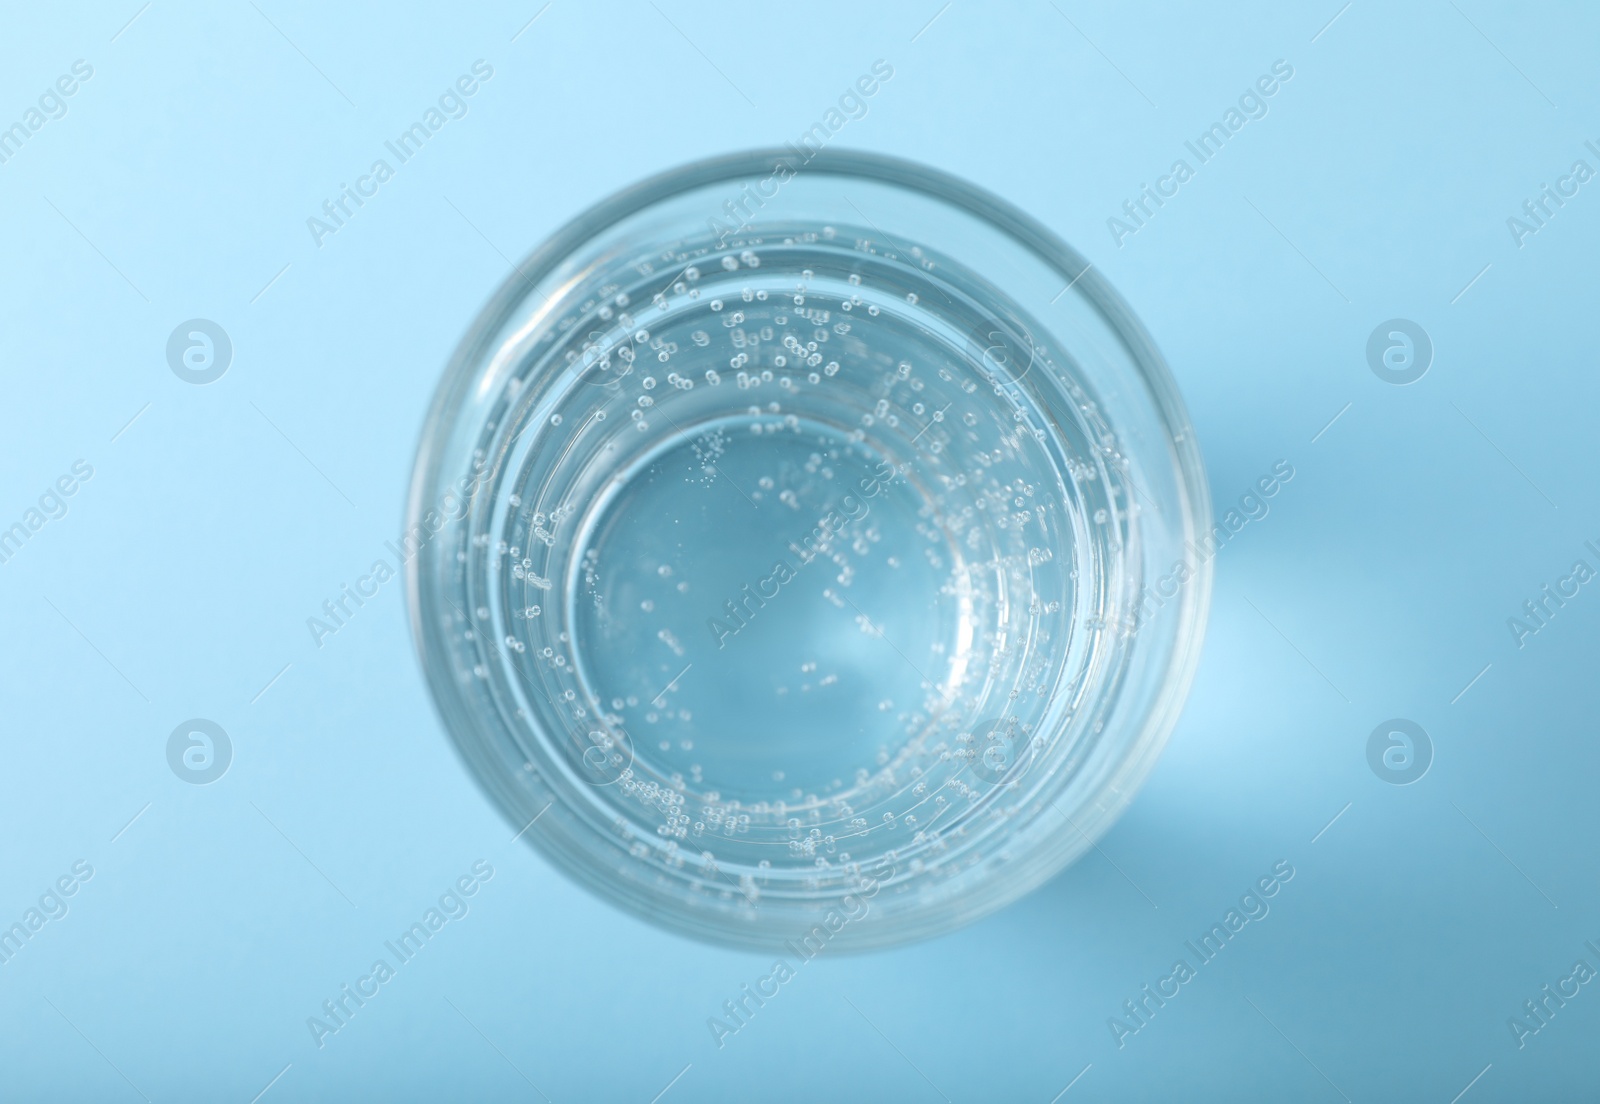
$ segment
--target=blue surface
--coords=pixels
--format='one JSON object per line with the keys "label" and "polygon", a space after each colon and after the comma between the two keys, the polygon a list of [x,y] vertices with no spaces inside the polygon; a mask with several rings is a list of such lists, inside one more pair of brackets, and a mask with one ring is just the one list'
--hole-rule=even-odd
{"label": "blue surface", "polygon": [[[1520,645],[1507,621],[1584,562],[1600,569],[1593,320],[1600,181],[1587,183],[1521,244],[1507,221],[1580,159],[1600,171],[1593,10],[1576,4],[1238,5],[1228,11],[1081,5],[578,6],[501,4],[451,15],[265,1],[211,6],[127,2],[76,13],[36,4],[0,16],[0,128],[20,120],[79,58],[94,70],[2,163],[0,526],[43,522],[0,567],[5,768],[0,774],[0,924],[42,922],[0,968],[0,1080],[15,1099],[208,1100],[458,1099],[660,1100],[1053,1100],[1190,1099],[1591,1100],[1599,1071],[1600,987],[1582,983],[1536,1034],[1507,1023],[1584,961],[1600,969],[1596,701],[1600,586],[1585,585]],[[1200,432],[1219,514],[1283,459],[1295,476],[1220,553],[1213,617],[1197,684],[1164,761],[1100,849],[1023,903],[954,936],[887,954],[808,962],[720,1049],[706,1023],[772,964],[667,935],[589,898],[512,840],[446,744],[414,660],[396,580],[317,645],[306,621],[390,553],[424,408],[454,343],[515,258],[602,195],[700,155],[795,139],[880,57],[895,74],[832,141],[921,160],[994,189],[1082,248],[1131,302],[1168,356]],[[453,118],[319,246],[306,223],[481,58],[494,69]],[[1119,248],[1107,223],[1282,58],[1294,75]],[[1295,875],[1133,1035],[1107,1024],[1179,958],[1279,861]],[[441,929],[319,1048],[307,1024],[433,907]],[[1397,387],[1368,367],[1368,335],[1394,317],[1416,321],[1434,345],[1426,375]],[[222,378],[196,387],[168,368],[168,335],[195,317],[217,321],[234,347]],[[1420,724],[1434,748],[1429,772],[1401,787],[1368,765],[1369,733],[1392,717]],[[218,782],[190,786],[168,762],[169,733],[193,717],[226,730],[233,760]],[[63,475],[74,492],[26,514]],[[473,895],[438,904],[466,876]]]}

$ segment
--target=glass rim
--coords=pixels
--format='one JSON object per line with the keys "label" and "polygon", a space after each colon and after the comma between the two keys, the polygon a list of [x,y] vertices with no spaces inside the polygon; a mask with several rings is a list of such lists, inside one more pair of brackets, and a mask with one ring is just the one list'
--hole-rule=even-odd
{"label": "glass rim", "polygon": [[[1210,496],[1198,444],[1178,387],[1154,341],[1130,306],[1091,262],[1042,223],[999,196],[948,173],[910,160],[858,150],[820,150],[803,160],[791,149],[768,147],[723,154],[682,164],[638,181],[588,207],[550,233],[498,287],[460,339],[436,387],[423,424],[409,487],[404,521],[407,531],[419,523],[447,477],[449,434],[504,327],[534,289],[588,243],[622,221],[674,197],[720,183],[771,174],[780,163],[789,165],[795,178],[816,175],[862,179],[927,196],[998,230],[1062,276],[1064,288],[1080,293],[1101,316],[1122,345],[1163,429],[1179,502],[1172,504],[1182,546],[1188,547],[1210,517]],[[1159,757],[1178,718],[1197,669],[1210,607],[1213,561],[1202,557],[1178,607],[1163,677],[1118,762],[1075,823],[1084,839],[1092,842],[1116,819]],[[431,614],[436,596],[427,563],[439,552],[429,541],[405,567],[405,591],[414,646],[438,716],[466,766],[503,814],[510,814],[513,791],[505,779],[485,775],[483,757],[468,747],[460,732],[479,728],[469,703],[447,673],[449,648]],[[863,951],[938,934],[964,922],[924,917],[906,926],[925,930],[888,935],[839,949]],[[701,933],[673,920],[671,930],[726,946],[765,949],[769,945],[752,932],[748,940],[717,924]],[[1057,873],[1088,848],[1087,842],[1057,862],[1038,854],[1038,867]],[[589,884],[592,875],[560,860],[555,864]],[[1045,879],[1037,877],[1022,892],[1032,891]],[[601,898],[619,903],[616,893],[600,893]]]}

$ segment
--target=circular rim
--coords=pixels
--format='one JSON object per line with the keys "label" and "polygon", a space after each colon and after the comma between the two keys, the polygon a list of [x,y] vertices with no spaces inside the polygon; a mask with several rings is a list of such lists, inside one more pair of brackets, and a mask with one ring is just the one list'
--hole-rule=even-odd
{"label": "circular rim", "polygon": [[[795,174],[853,177],[884,183],[935,198],[996,227],[1060,273],[1099,310],[1128,353],[1162,423],[1181,497],[1182,547],[1192,546],[1197,520],[1211,518],[1209,491],[1197,442],[1181,395],[1152,337],[1124,299],[1079,252],[1037,220],[996,195],[948,173],[910,160],[861,151],[824,149],[813,154]],[[726,154],[681,165],[639,181],[584,210],[545,239],[498,288],[460,340],[433,395],[422,429],[408,493],[404,522],[407,530],[420,522],[440,477],[442,430],[472,381],[491,341],[534,287],[580,246],[611,225],[674,196],[713,184],[771,171],[777,161],[793,161],[792,150],[764,148]],[[1027,878],[987,902],[979,902],[954,925],[946,918],[903,919],[893,930],[863,941],[841,943],[839,951],[864,951],[930,937],[973,922],[1032,892],[1086,851],[1126,807],[1166,745],[1196,674],[1209,612],[1213,574],[1212,559],[1197,558],[1190,601],[1180,604],[1165,676],[1126,755],[1075,824],[1079,832],[1071,845],[1046,852]],[[481,770],[460,733],[474,729],[473,712],[446,675],[448,650],[431,618],[424,617],[421,564],[430,552],[427,545],[406,564],[405,589],[413,639],[434,706],[469,772],[511,824],[517,821],[507,798]],[[728,928],[702,931],[671,921],[669,930],[716,945],[766,950],[771,944],[753,931],[743,935]],[[540,846],[539,853],[580,882],[601,888],[592,873]],[[605,900],[627,899],[649,910],[648,903],[611,887]]]}

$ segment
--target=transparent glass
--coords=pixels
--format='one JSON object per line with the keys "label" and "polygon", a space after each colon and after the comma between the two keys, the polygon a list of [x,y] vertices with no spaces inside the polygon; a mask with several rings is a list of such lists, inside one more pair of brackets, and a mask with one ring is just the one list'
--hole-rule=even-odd
{"label": "transparent glass", "polygon": [[449,365],[423,431],[408,507],[408,593],[416,642],[437,707],[468,766],[522,837],[584,885],[642,917],[697,937],[752,948],[864,949],[929,937],[1001,908],[1059,872],[1106,830],[1154,762],[1180,709],[1197,661],[1210,594],[1209,560],[1189,550],[1209,511],[1201,462],[1182,403],[1155,346],[1126,305],[1079,255],[1026,215],[962,181],[913,163],[860,153],[784,151],[737,154],[666,172],[597,205],[539,247],[480,313]]}

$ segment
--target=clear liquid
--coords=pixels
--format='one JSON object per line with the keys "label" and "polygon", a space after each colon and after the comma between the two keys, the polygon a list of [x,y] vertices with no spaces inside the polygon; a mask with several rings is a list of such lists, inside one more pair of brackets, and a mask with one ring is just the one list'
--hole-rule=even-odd
{"label": "clear liquid", "polygon": [[803,895],[846,884],[864,860],[956,865],[978,853],[1019,781],[1036,761],[1064,765],[1094,721],[1075,714],[1115,626],[1105,623],[1106,579],[1136,515],[1115,438],[1062,355],[1034,344],[1038,327],[930,251],[876,243],[863,231],[770,228],[725,250],[708,240],[648,258],[622,256],[583,277],[592,289],[528,361],[483,449],[515,475],[497,508],[488,574],[473,583],[511,673],[501,693],[525,741],[544,741],[592,794],[590,816],[640,858],[742,904],[772,892]]}

